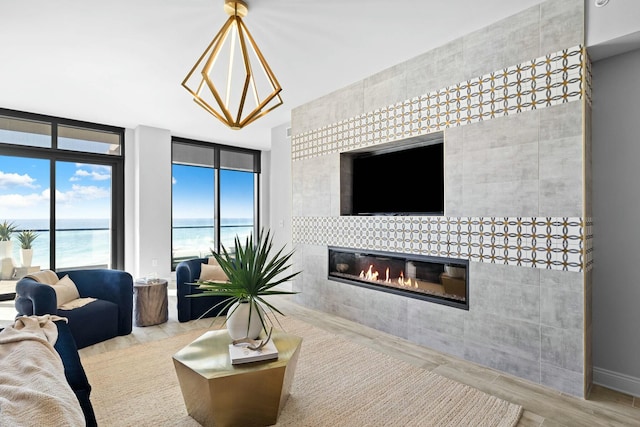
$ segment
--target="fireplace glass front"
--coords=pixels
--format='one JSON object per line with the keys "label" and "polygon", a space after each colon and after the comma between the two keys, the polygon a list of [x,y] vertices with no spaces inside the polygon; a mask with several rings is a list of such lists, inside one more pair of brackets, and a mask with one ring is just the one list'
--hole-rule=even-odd
{"label": "fireplace glass front", "polygon": [[424,256],[409,254],[361,250],[345,248],[329,247],[329,260],[328,273],[329,279],[367,288],[434,302],[468,310],[468,260]]}

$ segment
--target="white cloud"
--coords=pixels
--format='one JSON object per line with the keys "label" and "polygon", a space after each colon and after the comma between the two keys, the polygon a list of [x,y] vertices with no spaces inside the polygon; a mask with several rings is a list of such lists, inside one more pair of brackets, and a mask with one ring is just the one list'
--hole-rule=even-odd
{"label": "white cloud", "polygon": [[84,186],[73,184],[71,190],[63,192],[59,191],[56,191],[56,202],[65,203],[69,203],[77,201],[102,199],[110,197],[110,192],[108,188],[93,186]]}
{"label": "white cloud", "polygon": [[49,200],[49,191],[48,189],[40,193],[34,193],[26,195],[14,194],[10,194],[0,195],[0,205],[4,206],[8,208],[14,209],[33,207],[37,206],[43,202]]}
{"label": "white cloud", "polygon": [[172,176],[172,185],[175,185],[177,182],[176,178]]}
{"label": "white cloud", "polygon": [[88,178],[94,181],[105,181],[111,178],[111,170],[107,170],[107,174],[100,171],[104,171],[104,168],[97,168],[94,170],[78,169],[74,175],[68,180],[73,181],[79,181],[83,178]]}
{"label": "white cloud", "polygon": [[12,187],[19,186],[30,188],[37,188],[38,186],[34,184],[36,180],[28,175],[29,174],[20,175],[16,173],[5,173],[0,170],[0,188],[8,188]]}
{"label": "white cloud", "polygon": [[[56,192],[56,203],[66,204],[78,202],[108,198],[110,197],[110,192],[108,188],[103,188],[95,186],[87,186],[73,185],[71,190],[63,192],[59,191]],[[50,188],[38,193],[33,193],[24,195],[18,194],[4,194],[0,195],[0,205],[10,210],[37,207],[38,205],[47,207],[50,199]]]}

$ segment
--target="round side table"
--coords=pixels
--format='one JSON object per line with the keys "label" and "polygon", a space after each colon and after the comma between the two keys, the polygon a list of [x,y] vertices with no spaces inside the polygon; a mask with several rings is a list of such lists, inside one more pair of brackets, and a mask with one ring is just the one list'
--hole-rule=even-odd
{"label": "round side table", "polygon": [[167,322],[168,318],[168,284],[167,280],[159,279],[151,281],[141,280],[134,283],[133,295],[134,301],[134,322],[135,326],[151,326]]}

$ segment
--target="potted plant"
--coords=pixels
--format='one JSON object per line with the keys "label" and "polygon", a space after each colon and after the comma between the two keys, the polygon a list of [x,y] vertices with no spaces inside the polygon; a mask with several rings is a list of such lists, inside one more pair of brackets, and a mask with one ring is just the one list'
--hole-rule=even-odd
{"label": "potted plant", "polygon": [[23,267],[30,267],[32,262],[33,252],[32,245],[34,241],[38,236],[38,234],[31,230],[22,230],[17,236],[18,240],[21,245],[21,262]]}
{"label": "potted plant", "polygon": [[234,252],[230,254],[222,245],[222,254],[212,251],[213,256],[229,280],[219,281],[201,280],[195,284],[204,291],[191,297],[208,296],[227,296],[228,298],[212,307],[212,311],[219,307],[219,313],[227,310],[226,324],[231,338],[235,340],[244,338],[257,339],[263,329],[267,333],[267,325],[273,325],[268,313],[284,314],[263,297],[271,295],[294,294],[298,292],[272,289],[276,286],[297,276],[300,272],[287,274],[286,270],[290,267],[288,263],[294,251],[284,253],[284,247],[272,254],[273,244],[270,232],[262,230],[255,242],[251,234],[243,246],[237,236],[234,241]]}
{"label": "potted plant", "polygon": [[0,224],[0,279],[5,280],[11,279],[13,277],[15,268],[12,256],[12,246],[11,235],[17,229],[13,222],[9,222],[6,220]]}
{"label": "potted plant", "polygon": [[6,220],[0,223],[0,258],[12,258],[12,251],[11,236],[16,229],[14,222],[9,222]]}

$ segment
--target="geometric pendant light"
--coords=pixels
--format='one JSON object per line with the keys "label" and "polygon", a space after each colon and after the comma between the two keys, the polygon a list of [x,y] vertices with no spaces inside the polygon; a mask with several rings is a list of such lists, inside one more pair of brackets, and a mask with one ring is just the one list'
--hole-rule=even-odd
{"label": "geometric pendant light", "polygon": [[188,90],[198,104],[232,129],[240,129],[269,112],[283,103],[280,93],[282,89],[247,28],[241,18],[249,12],[245,2],[240,0],[225,0],[224,10],[230,17],[211,42],[181,84]]}

